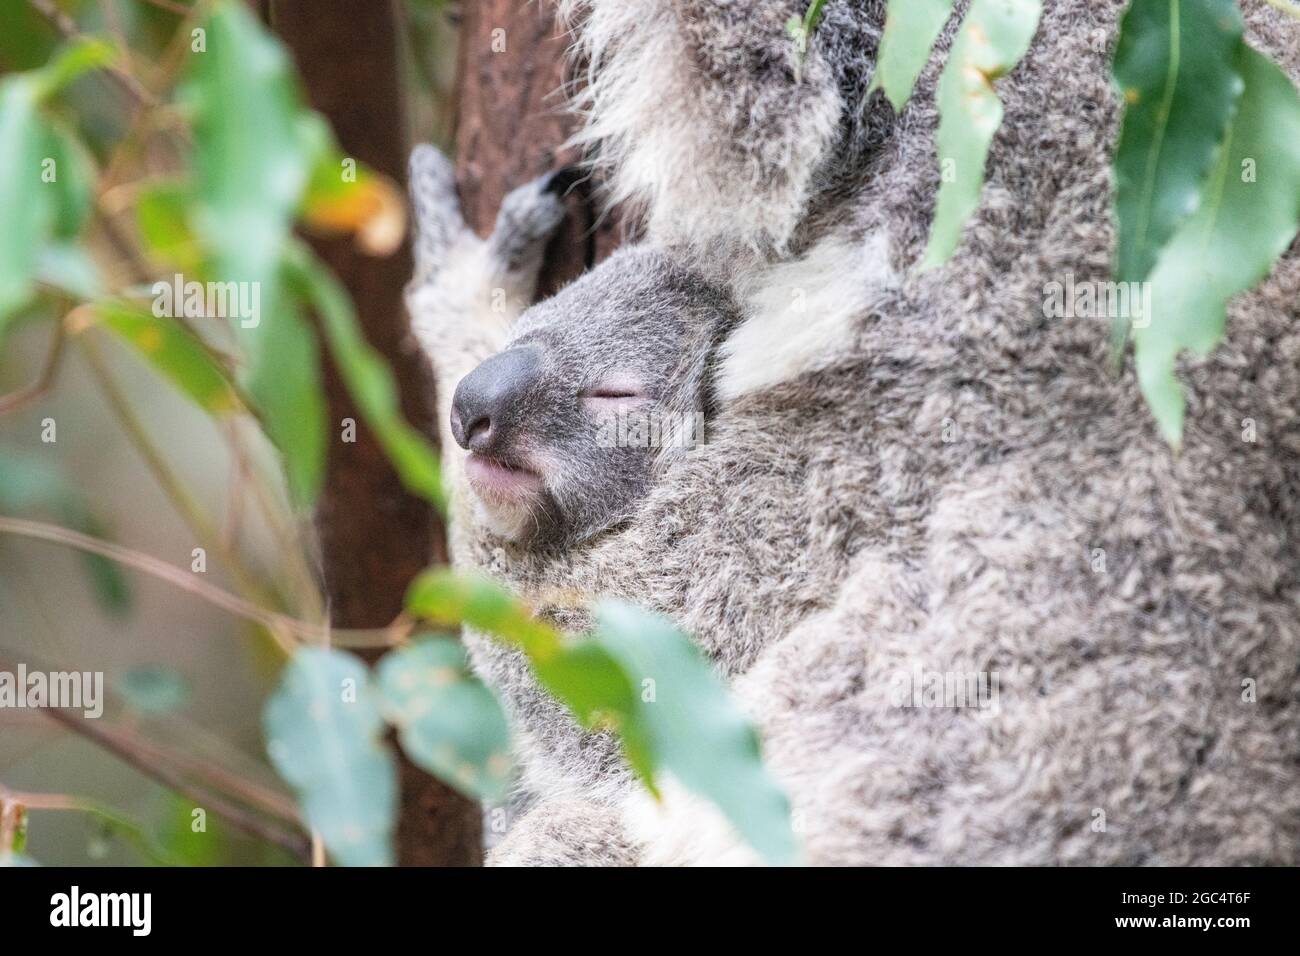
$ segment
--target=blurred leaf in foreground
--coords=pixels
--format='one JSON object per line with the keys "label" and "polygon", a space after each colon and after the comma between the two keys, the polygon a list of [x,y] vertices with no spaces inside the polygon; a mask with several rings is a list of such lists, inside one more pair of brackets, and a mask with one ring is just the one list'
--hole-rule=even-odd
{"label": "blurred leaf in foreground", "polygon": [[276,287],[283,250],[315,157],[302,129],[304,111],[291,60],[283,45],[265,29],[241,2],[217,4],[206,24],[206,50],[190,55],[190,68],[179,95],[192,117],[194,137],[195,202],[194,228],[212,254],[214,276],[221,281],[260,282],[262,303],[278,302]]}
{"label": "blurred leaf in foreground", "polygon": [[185,395],[206,411],[215,415],[224,415],[240,411],[242,407],[236,392],[225,371],[197,338],[175,319],[168,317],[158,317],[138,307],[123,302],[109,302],[94,306],[100,323],[130,345]]}
{"label": "blurred leaf in foreground", "polygon": [[301,212],[302,218],[309,228],[325,234],[355,234],[358,247],[366,254],[378,256],[390,255],[399,247],[406,235],[406,208],[403,193],[391,180],[341,153],[331,139],[329,147],[321,152],[310,177]]}
{"label": "blurred leaf in foreground", "polygon": [[486,579],[437,568],[418,577],[409,590],[406,603],[408,612],[443,624],[462,623],[515,645],[527,656],[540,686],[567,707],[583,727],[616,733],[631,767],[654,793],[657,772],[671,771],[683,785],[716,803],[742,835],[771,863],[788,864],[798,858],[785,797],[763,770],[755,730],[731,704],[725,688],[685,635],[661,618],[625,604],[606,601],[597,608],[597,632],[592,636],[569,640],[533,617],[526,607],[498,585]]}
{"label": "blurred leaf in foreground", "polygon": [[[1114,56],[1113,74],[1126,106],[1114,159],[1115,209],[1118,228],[1115,281],[1136,283],[1147,278],[1159,254],[1178,228],[1201,204],[1205,181],[1244,86],[1236,64],[1244,26],[1234,0],[1185,0],[1174,5],[1165,0],[1134,0],[1123,18]],[[1117,317],[1113,340],[1117,350],[1122,348],[1128,331],[1127,317]]]}
{"label": "blurred leaf in foreground", "polygon": [[957,35],[940,78],[937,95],[940,114],[937,147],[941,170],[941,181],[930,237],[921,268],[930,268],[946,262],[960,243],[963,226],[979,205],[989,147],[1003,117],[1003,108],[993,83],[1016,66],[1028,49],[1041,15],[1041,0],[973,0]]}
{"label": "blurred leaf in foreground", "polygon": [[75,41],[62,47],[44,68],[0,79],[0,207],[6,219],[0,231],[0,336],[12,314],[32,297],[39,255],[53,234],[65,239],[75,235],[84,223],[90,204],[94,168],[85,150],[66,129],[53,123],[39,110],[42,101],[82,74],[107,62],[112,50],[100,41]]}
{"label": "blurred leaf in foreground", "polygon": [[929,58],[933,46],[952,12],[952,0],[889,0],[877,61],[868,92],[882,87],[895,111],[900,112],[910,97],[916,81]]}
{"label": "blurred leaf in foreground", "polygon": [[1227,301],[1261,281],[1295,237],[1300,226],[1300,96],[1286,75],[1268,59],[1244,44],[1238,47],[1238,70],[1246,85],[1238,109],[1227,131],[1226,144],[1209,175],[1200,207],[1179,229],[1162,253],[1150,277],[1152,314],[1149,326],[1133,329],[1138,380],[1165,438],[1176,447],[1181,442],[1185,403],[1183,390],[1174,372],[1177,355],[1185,348],[1204,356],[1220,341],[1224,333]]}
{"label": "blurred leaf in foreground", "polygon": [[438,458],[428,440],[404,419],[392,373],[384,359],[364,338],[348,293],[331,273],[302,244],[296,244],[289,258],[289,273],[294,291],[315,309],[332,355],[350,394],[407,489],[442,508],[444,504]]}
{"label": "blurred leaf in foreground", "polygon": [[384,656],[377,669],[377,684],[385,716],[398,730],[402,748],[417,764],[471,798],[493,801],[505,796],[511,780],[512,763],[507,720],[494,694],[470,672],[464,649],[455,638],[437,637],[417,640]]}
{"label": "blurred leaf in foreground", "polygon": [[183,707],[189,702],[191,695],[190,685],[180,673],[170,668],[154,664],[146,664],[131,668],[117,680],[116,689],[126,706],[138,714],[148,717],[158,717],[175,711]]}
{"label": "blurred leaf in foreground", "polygon": [[639,692],[636,698],[640,725],[646,729],[657,766],[672,773],[682,785],[712,801],[724,813],[740,835],[772,865],[796,864],[800,852],[791,827],[789,801],[762,765],[757,731],[730,700],[727,690],[689,638],[665,619],[624,602],[605,600],[596,606],[596,641],[615,656]]}
{"label": "blurred leaf in foreground", "polygon": [[[54,465],[40,457],[11,448],[2,448],[0,452],[0,512],[13,515],[25,515],[35,511],[49,511],[59,516],[64,524],[80,532],[96,537],[104,537],[102,526],[91,512],[82,497]],[[127,611],[131,604],[129,588],[116,563],[97,555],[85,554],[82,558],[98,599],[106,609],[118,613]]]}
{"label": "blurred leaf in foreground", "polygon": [[364,664],[352,654],[329,649],[302,648],[287,663],[278,687],[264,708],[263,721],[268,753],[279,774],[295,789],[306,823],[318,832],[335,860],[345,866],[392,865],[392,840],[397,803],[397,767],[392,753],[383,741],[384,723]]}

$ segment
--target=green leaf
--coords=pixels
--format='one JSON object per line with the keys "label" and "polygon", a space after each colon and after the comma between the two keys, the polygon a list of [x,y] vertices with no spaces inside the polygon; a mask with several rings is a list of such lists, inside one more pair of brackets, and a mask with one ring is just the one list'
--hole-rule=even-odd
{"label": "green leaf", "polygon": [[70,243],[50,242],[38,254],[35,273],[37,281],[59,290],[75,299],[87,301],[97,298],[104,294],[103,282],[96,264],[84,247]]}
{"label": "green leaf", "polygon": [[940,116],[937,144],[942,176],[929,243],[920,269],[928,269],[942,264],[954,253],[960,241],[963,225],[978,206],[989,146],[1002,121],[1003,109],[992,84],[1015,66],[1028,49],[1041,15],[1041,0],[973,0],[954,42],[938,84],[938,101]]}
{"label": "green leaf", "polygon": [[509,788],[512,767],[507,720],[497,700],[486,686],[470,673],[463,646],[452,638],[422,639],[386,655],[379,664],[377,682],[385,716],[398,729],[401,745],[413,762],[471,798],[492,801],[502,798]]}
{"label": "green leaf", "polygon": [[933,46],[951,13],[953,0],[890,0],[886,15],[884,32],[880,45],[876,68],[867,93],[883,88],[895,111],[900,112],[910,97],[916,81],[928,60]]}
{"label": "green leaf", "polygon": [[166,316],[159,317],[127,303],[109,302],[94,306],[100,323],[129,344],[182,393],[212,415],[225,415],[239,411],[242,407],[237,394],[225,371],[197,338],[177,320]]}
{"label": "green leaf", "polygon": [[392,838],[397,804],[397,768],[392,752],[383,742],[384,724],[363,663],[352,654],[328,649],[303,648],[287,664],[279,686],[266,705],[263,718],[268,753],[279,774],[295,789],[306,823],[319,833],[335,860],[345,866],[391,865],[393,858]]}
{"label": "green leaf", "polygon": [[319,149],[300,213],[303,223],[314,232],[326,235],[355,234],[359,248],[368,255],[390,256],[401,244],[406,234],[406,204],[400,188],[387,177],[341,153],[323,120],[318,123],[327,145]]}
{"label": "green leaf", "polygon": [[635,692],[632,683],[613,656],[590,640],[565,641],[555,629],[536,619],[528,608],[511,594],[485,577],[458,573],[444,567],[425,572],[412,583],[406,598],[406,609],[415,616],[445,626],[465,624],[519,648],[527,658],[540,685],[570,711],[581,726],[590,730],[608,729],[618,734],[631,767],[653,791],[654,763],[644,729],[638,723]]}
{"label": "green leaf", "polygon": [[528,608],[502,587],[484,576],[458,573],[448,568],[435,568],[423,573],[412,582],[406,594],[405,607],[413,615],[436,624],[451,626],[465,624],[503,639],[518,646],[534,659],[544,659],[560,652],[562,643],[559,632],[535,618]]}
{"label": "green leaf", "polygon": [[1234,0],[1134,0],[1122,20],[1112,71],[1126,105],[1114,161],[1118,242],[1115,280],[1133,283],[1147,278],[1162,247],[1170,240],[1179,224],[1199,208],[1206,177],[1243,89],[1236,58],[1244,28]]}
{"label": "green leaf", "polygon": [[1180,227],[1159,258],[1150,276],[1151,320],[1149,326],[1134,329],[1136,367],[1141,388],[1168,442],[1177,447],[1181,442],[1185,400],[1174,370],[1178,353],[1184,348],[1205,355],[1223,338],[1227,301],[1261,281],[1300,229],[1300,96],[1285,74],[1266,57],[1241,44],[1236,67],[1245,84],[1238,108],[1225,136],[1225,144],[1207,180],[1203,201],[1197,211]]}
{"label": "green leaf", "polygon": [[639,723],[645,728],[658,765],[674,774],[684,786],[716,803],[745,840],[773,865],[790,865],[798,861],[799,849],[791,827],[789,802],[762,765],[757,732],[729,699],[726,689],[689,639],[663,618],[621,601],[603,601],[596,607],[596,640],[619,660],[640,691],[638,702]]}
{"label": "green leaf", "polygon": [[194,830],[194,811],[201,808],[169,791],[165,794],[166,803],[162,825],[159,830],[158,839],[164,853],[181,865],[191,867],[207,867],[221,865],[227,856],[229,839],[219,816],[205,812],[205,829]]}
{"label": "green leaf", "polygon": [[[101,524],[90,510],[80,493],[53,464],[43,457],[7,447],[0,450],[0,511],[9,514],[20,515],[38,511],[53,511],[68,527],[94,537],[105,537]],[[112,561],[97,555],[83,555],[82,560],[99,601],[104,608],[114,613],[123,613],[131,608],[130,592],[118,566]]]}
{"label": "green leaf", "polygon": [[153,256],[176,267],[191,278],[197,279],[203,273],[201,244],[188,225],[188,212],[193,200],[193,189],[190,184],[172,180],[156,181],[142,189],[138,195],[135,209],[137,228],[147,250]]}
{"label": "green leaf", "polygon": [[296,303],[285,302],[267,307],[263,299],[266,317],[255,331],[256,346],[252,366],[245,377],[244,386],[260,413],[261,422],[268,436],[281,453],[291,497],[300,506],[313,503],[323,482],[328,438],[328,415],[320,369],[320,349],[316,334]]}
{"label": "green leaf", "polygon": [[278,302],[279,266],[318,146],[303,134],[304,111],[288,53],[241,3],[218,4],[206,25],[206,51],[190,55],[191,68],[179,96],[193,117],[196,204],[192,224],[212,255],[213,274],[223,281],[260,282],[262,303]]}
{"label": "green leaf", "polygon": [[320,319],[327,343],[351,396],[405,485],[408,489],[441,507],[445,505],[437,455],[426,438],[406,422],[402,415],[397,389],[390,369],[380,354],[367,342],[362,334],[350,299],[345,289],[302,245],[296,244],[288,259],[291,282],[300,297],[312,305]]}
{"label": "green leaf", "polygon": [[86,150],[66,128],[48,122],[38,111],[40,101],[82,73],[106,61],[108,52],[101,41],[74,41],[40,70],[8,77],[0,82],[0,205],[4,213],[4,228],[0,230],[0,336],[12,314],[32,298],[39,258],[52,233],[62,239],[72,238],[81,230],[90,208],[94,177],[93,164]]}
{"label": "green leaf", "polygon": [[57,51],[46,65],[32,73],[38,98],[43,99],[63,90],[72,82],[89,71],[108,65],[116,59],[115,48],[105,40],[94,37],[82,36],[71,40]]}
{"label": "green leaf", "polygon": [[89,153],[71,131],[58,124],[49,124],[45,131],[45,157],[53,160],[51,182],[41,182],[44,189],[52,194],[49,198],[54,208],[53,234],[59,240],[71,240],[79,234],[90,213],[96,174],[93,161]]}
{"label": "green leaf", "polygon": [[189,702],[191,695],[190,685],[181,674],[171,668],[146,664],[129,669],[117,682],[117,691],[130,709],[143,716],[155,717],[170,713],[183,707]]}
{"label": "green leaf", "polygon": [[43,148],[47,143],[45,129],[36,109],[36,88],[28,76],[18,75],[0,82],[0,181],[0,209],[4,210],[4,224],[0,231],[0,332],[11,314],[25,304],[33,293],[33,276],[40,246],[52,227],[55,212],[45,184],[41,182]]}

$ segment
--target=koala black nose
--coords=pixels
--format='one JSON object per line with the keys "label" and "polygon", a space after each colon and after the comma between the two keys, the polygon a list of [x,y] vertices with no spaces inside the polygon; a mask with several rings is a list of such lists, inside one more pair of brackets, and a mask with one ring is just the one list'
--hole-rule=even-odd
{"label": "koala black nose", "polygon": [[486,360],[459,382],[453,397],[451,423],[453,435],[461,448],[490,455],[502,449],[509,437],[512,422],[517,419],[521,402],[540,377],[542,369],[541,352],[534,346],[520,346],[500,353]]}

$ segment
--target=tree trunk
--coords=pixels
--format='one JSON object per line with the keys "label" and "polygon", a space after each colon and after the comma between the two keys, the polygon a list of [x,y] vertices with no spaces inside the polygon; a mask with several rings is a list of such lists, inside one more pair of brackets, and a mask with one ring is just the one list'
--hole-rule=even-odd
{"label": "tree trunk", "polygon": [[[562,146],[574,129],[574,119],[564,108],[565,52],[570,42],[556,22],[554,0],[474,0],[464,6],[458,75],[456,136],[458,185],[466,220],[482,237],[489,234],[502,198],[511,189],[554,168],[577,160],[576,152]],[[545,297],[611,252],[621,239],[616,215],[599,220],[590,181],[574,188],[568,199],[569,214],[564,227],[548,247],[538,294]]]}
{"label": "tree trunk", "polygon": [[[577,157],[562,145],[574,126],[560,99],[567,42],[556,24],[552,0],[472,0],[463,13],[456,102],[457,174],[466,220],[481,236],[489,233],[502,197],[512,188]],[[445,532],[428,508],[406,493],[352,404],[332,364],[325,378],[333,427],[349,416],[359,423],[356,443],[331,442],[326,480],[316,518],[332,621],[339,627],[382,627],[399,612],[407,583],[431,561],[446,561]],[[357,4],[351,0],[269,0],[271,25],[293,51],[312,105],[329,119],[345,152],[404,184],[408,146],[398,74],[398,27],[394,3]],[[431,435],[431,379],[410,345],[402,291],[412,272],[410,245],[384,259],[361,256],[348,239],[312,241],[317,251],[350,291],[367,338],[393,366],[408,419]],[[402,865],[476,865],[483,856],[479,805],[460,796],[402,758],[401,811],[397,836],[399,861]],[[572,190],[567,222],[548,249],[539,291],[547,295],[610,252],[620,241],[615,216],[598,222],[589,182]]]}
{"label": "tree trunk", "polygon": [[[447,560],[443,529],[430,508],[407,493],[349,397],[336,369],[328,361],[325,376],[332,433],[325,481],[316,516],[331,621],[338,627],[359,628],[385,626],[400,612],[407,584],[428,564]],[[311,104],[329,119],[344,152],[404,185],[409,148],[399,78],[398,27],[394,5],[380,1],[361,5],[351,0],[270,0],[271,25],[293,52]],[[410,343],[402,289],[413,273],[409,244],[385,259],[359,254],[349,237],[311,242],[320,256],[348,288],[367,338],[393,367],[407,419],[431,436],[432,383]],[[401,806],[397,835],[398,857],[402,865],[478,865],[481,861],[481,808],[401,758]],[[359,423],[356,443],[338,441],[345,417]]]}

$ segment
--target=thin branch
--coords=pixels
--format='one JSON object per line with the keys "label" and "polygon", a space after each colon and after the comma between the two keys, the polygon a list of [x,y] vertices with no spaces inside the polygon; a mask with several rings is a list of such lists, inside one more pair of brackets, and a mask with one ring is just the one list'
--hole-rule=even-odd
{"label": "thin branch", "polygon": [[319,647],[328,637],[335,646],[354,648],[380,648],[396,646],[408,637],[414,626],[406,619],[400,617],[388,628],[347,630],[329,629],[262,608],[154,557],[68,529],[30,520],[0,516],[0,532],[59,544],[102,556],[163,580],[228,612],[259,624],[271,631],[286,654],[291,654],[296,646],[286,635],[292,634]]}
{"label": "thin branch", "polygon": [[[144,827],[117,811],[91,800],[64,794],[31,793],[11,790],[0,784],[0,820],[8,813],[15,822],[23,810],[39,810],[80,812],[99,818],[127,835],[140,851],[157,863],[176,866],[177,861],[151,839]],[[3,857],[12,844],[4,843],[0,845],[0,857]]]}
{"label": "thin branch", "polygon": [[245,569],[237,553],[223,546],[220,536],[151,438],[109,370],[92,338],[83,335],[80,340],[85,357],[96,381],[131,442],[143,459],[151,472],[201,545],[212,550],[231,571],[241,590],[264,604],[281,604],[279,595],[257,584],[250,572]]}
{"label": "thin branch", "polygon": [[[56,6],[54,0],[30,0],[30,5],[65,39],[76,39],[82,36],[74,20]],[[131,98],[140,104],[148,106],[156,106],[159,102],[157,97],[148,90],[130,73],[117,67],[109,66],[104,68],[107,75]]]}
{"label": "thin branch", "polygon": [[292,832],[270,824],[260,817],[214,793],[195,786],[171,768],[152,761],[142,752],[95,723],[58,708],[49,708],[41,712],[53,720],[94,742],[140,772],[183,796],[196,805],[212,812],[243,832],[280,847],[297,859],[305,861],[309,859],[310,847],[308,838],[300,832]]}
{"label": "thin branch", "polygon": [[6,395],[0,396],[0,415],[8,414],[44,396],[55,383],[65,351],[67,336],[65,324],[61,321],[56,324],[53,340],[44,365],[37,379],[30,385]]}

